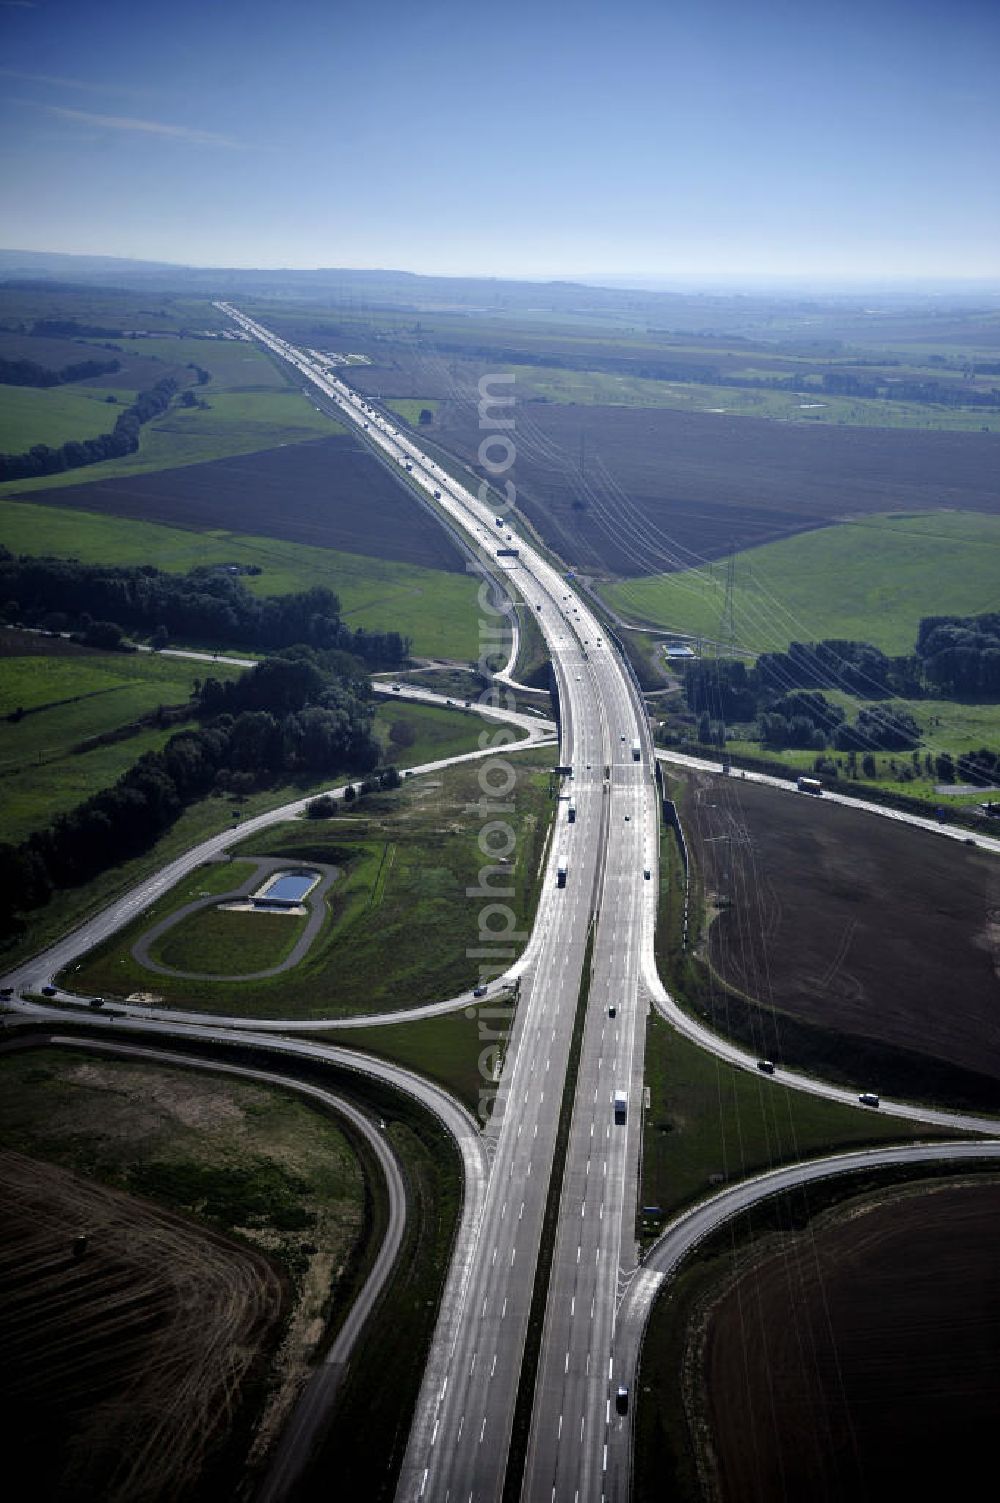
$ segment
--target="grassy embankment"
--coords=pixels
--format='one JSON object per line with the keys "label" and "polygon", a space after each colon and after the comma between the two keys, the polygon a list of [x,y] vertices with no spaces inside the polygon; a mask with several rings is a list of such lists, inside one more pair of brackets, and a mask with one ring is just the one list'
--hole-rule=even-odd
{"label": "grassy embankment", "polygon": [[[330,920],[293,973],[268,980],[240,982],[183,981],[149,972],[131,955],[131,946],[150,925],[150,917],[142,917],[85,958],[66,978],[75,988],[112,997],[148,990],[187,1007],[257,1016],[324,1017],[390,1010],[455,994],[478,980],[478,967],[465,953],[479,945],[479,904],[466,898],[466,888],[475,887],[484,858],[478,848],[478,826],[465,811],[479,797],[478,768],[474,765],[449,769],[434,778],[406,783],[397,793],[368,795],[326,821],[303,820],[274,828],[236,848],[236,854],[285,856],[292,862],[324,861],[344,869],[327,896]],[[538,868],[551,807],[548,770],[552,753],[532,753],[520,759],[514,822],[518,842],[511,869],[512,905],[519,929],[529,929],[539,882]],[[175,930],[175,946],[183,946],[185,923]]]}

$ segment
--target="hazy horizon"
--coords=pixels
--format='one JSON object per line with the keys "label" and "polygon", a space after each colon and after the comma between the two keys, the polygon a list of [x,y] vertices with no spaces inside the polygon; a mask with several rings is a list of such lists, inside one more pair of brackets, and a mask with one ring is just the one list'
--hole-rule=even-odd
{"label": "hazy horizon", "polygon": [[123,0],[23,0],[0,4],[2,165],[8,240],[21,249],[142,259],[204,267],[407,269],[419,274],[528,280],[877,283],[989,281],[1000,278],[1000,7],[960,0],[946,13],[928,0],[855,0],[827,14],[803,13],[785,0],[713,5],[629,0],[612,11],[592,0],[541,7],[511,0],[500,18],[445,0],[415,10],[390,1],[369,14],[319,0],[289,0],[282,8],[247,0],[238,13],[179,0],[163,14],[137,12]]}

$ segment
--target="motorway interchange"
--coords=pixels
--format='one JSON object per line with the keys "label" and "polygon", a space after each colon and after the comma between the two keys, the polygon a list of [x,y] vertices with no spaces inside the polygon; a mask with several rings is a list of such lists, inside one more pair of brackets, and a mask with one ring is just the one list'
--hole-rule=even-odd
{"label": "motorway interchange", "polygon": [[[774,1188],[765,1178],[721,1195],[666,1236],[641,1266],[634,1232],[642,1123],[644,1037],[650,1004],[705,1047],[746,1069],[756,1062],[691,1021],[669,998],[657,976],[653,946],[657,899],[659,814],[648,720],[639,690],[590,609],[538,550],[499,525],[495,510],[442,470],[384,415],[311,358],[228,304],[217,305],[246,332],[295,368],[465,542],[533,613],[551,654],[560,703],[560,764],[572,768],[573,822],[561,800],[535,926],[525,951],[509,974],[520,981],[520,998],[493,1113],[485,1135],[442,1091],[391,1065],[362,1064],[420,1098],[454,1134],[462,1152],[466,1192],[456,1244],[398,1485],[397,1499],[486,1503],[502,1495],[562,1103],[582,985],[587,987],[571,1121],[566,1148],[521,1496],[569,1503],[628,1498],[630,1487],[631,1388],[649,1304],[666,1271],[711,1225]],[[237,838],[230,832],[174,863],[85,928],[4,980],[17,991],[32,989],[150,903],[213,850]],[[294,1032],[286,1019],[248,1026],[237,1019],[147,1012],[141,1027],[159,1038],[212,1037],[261,1041],[283,1053],[315,1055],[358,1065],[358,1055],[334,1046],[273,1037]],[[883,1103],[883,1109],[929,1123],[994,1134],[996,1122]],[[783,1082],[856,1104],[857,1096],[782,1071]],[[867,1154],[871,1164],[943,1153],[916,1145]],[[949,1154],[1000,1154],[1000,1141],[947,1147]],[[779,1172],[791,1183],[817,1176],[817,1167],[799,1165]],[[466,995],[439,1004],[440,1009],[466,1005]],[[625,1113],[614,1109],[616,1092],[626,1093]],[[559,859],[566,861],[565,886],[556,879]],[[262,823],[288,816],[289,808],[262,817]]]}

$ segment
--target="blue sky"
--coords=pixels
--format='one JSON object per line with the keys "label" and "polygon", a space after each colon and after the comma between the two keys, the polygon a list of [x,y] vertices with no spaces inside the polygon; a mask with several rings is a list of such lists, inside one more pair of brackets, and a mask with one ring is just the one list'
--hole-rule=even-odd
{"label": "blue sky", "polygon": [[618,274],[843,278],[1000,277],[1000,6],[992,0],[846,0],[819,8],[783,0],[594,0],[476,3],[315,0],[170,0],[160,7],[125,0],[0,0],[0,180],[7,247],[130,256],[212,265],[394,267],[426,272],[536,276]]}

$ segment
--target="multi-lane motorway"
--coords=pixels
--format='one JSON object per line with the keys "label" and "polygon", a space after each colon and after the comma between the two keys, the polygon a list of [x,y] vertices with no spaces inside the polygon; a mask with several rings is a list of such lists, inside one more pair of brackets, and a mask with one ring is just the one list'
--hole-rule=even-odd
{"label": "multi-lane motorway", "polygon": [[[573,766],[574,823],[561,805],[528,965],[522,973],[519,1008],[489,1134],[493,1168],[473,1249],[452,1270],[400,1481],[399,1498],[495,1500],[502,1492],[542,1226],[588,938],[593,931],[590,983],[526,1465],[525,1496],[567,1499],[600,1497],[613,1416],[613,1343],[618,1271],[635,1263],[634,1202],[640,1127],[645,1005],[640,976],[643,951],[651,951],[657,877],[657,823],[647,719],[623,666],[595,617],[539,552],[497,522],[496,512],[437,466],[382,414],[300,351],[227,304],[220,305],[245,331],[294,366],[479,550],[491,571],[502,568],[546,638],[559,686],[563,764]],[[629,1096],[626,1122],[615,1123],[612,1098],[618,1089]],[[567,864],[566,886],[556,885],[559,858]],[[518,555],[498,558],[499,549],[513,547]]]}
{"label": "multi-lane motorway", "polygon": [[[322,1057],[389,1077],[435,1110],[460,1142],[467,1190],[447,1284],[399,1481],[398,1499],[486,1503],[502,1494],[541,1239],[581,987],[586,997],[521,1493],[523,1499],[590,1503],[628,1496],[629,1419],[615,1404],[617,1385],[632,1382],[652,1268],[638,1270],[634,1231],[642,1116],[643,1051],[647,1008],[653,1003],[687,1033],[698,1026],[675,1008],[656,975],[654,951],[659,823],[648,724],[641,697],[595,616],[543,556],[499,519],[490,506],[444,472],[386,417],[312,359],[227,303],[221,309],[314,387],[483,564],[533,613],[550,651],[559,691],[561,764],[573,768],[564,790],[573,796],[575,819],[561,799],[531,941],[509,973],[521,990],[490,1126],[480,1139],[470,1119],[438,1090],[400,1070],[315,1042],[271,1038],[277,1053]],[[19,989],[36,985],[142,908],[192,866],[235,839],[229,831],[170,867],[79,932],[6,979]],[[289,1030],[287,1019],[256,1025],[167,1012],[140,1025],[148,1034],[210,1037],[226,1024],[229,1039],[260,1042],[265,1030]],[[899,1114],[989,1132],[996,1124],[898,1107]],[[754,1066],[741,1052],[712,1035],[699,1041],[745,1068]],[[815,1081],[794,1077],[803,1088],[843,1096]],[[261,816],[260,824],[288,815],[288,809]],[[548,731],[524,715],[523,730]],[[625,1111],[614,1109],[615,1092],[625,1093]],[[460,997],[427,1010],[462,1006]]]}

